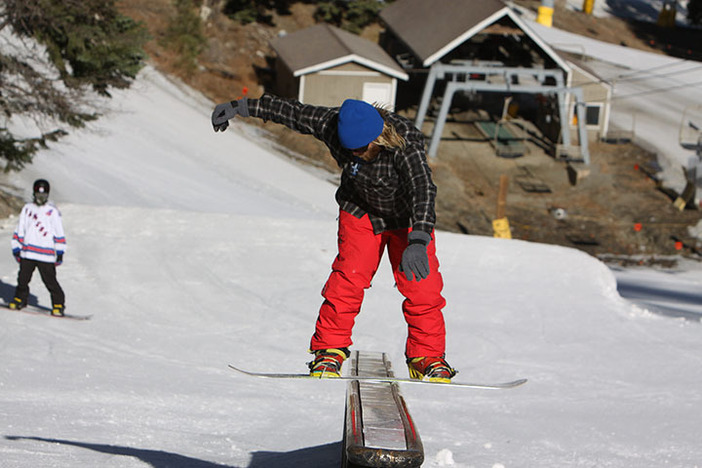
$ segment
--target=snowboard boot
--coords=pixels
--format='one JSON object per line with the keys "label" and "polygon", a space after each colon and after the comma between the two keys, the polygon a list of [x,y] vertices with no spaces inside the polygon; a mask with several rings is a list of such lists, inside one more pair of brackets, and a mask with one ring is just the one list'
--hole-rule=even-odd
{"label": "snowboard boot", "polygon": [[26,303],[19,298],[18,297],[14,297],[12,301],[9,303],[8,307],[12,310],[19,310],[25,307]]}
{"label": "snowboard boot", "polygon": [[333,378],[341,376],[341,368],[343,363],[350,355],[348,348],[343,348],[337,349],[333,348],[331,349],[326,349],[313,351],[315,357],[314,361],[308,363],[310,370],[310,376],[320,378]]}
{"label": "snowboard boot", "polygon": [[457,371],[451,367],[443,357],[418,357],[414,358],[409,358],[407,361],[410,377],[412,379],[448,383],[456,375]]}
{"label": "snowboard boot", "polygon": [[51,313],[52,316],[63,317],[64,315],[64,305],[62,304],[54,304]]}

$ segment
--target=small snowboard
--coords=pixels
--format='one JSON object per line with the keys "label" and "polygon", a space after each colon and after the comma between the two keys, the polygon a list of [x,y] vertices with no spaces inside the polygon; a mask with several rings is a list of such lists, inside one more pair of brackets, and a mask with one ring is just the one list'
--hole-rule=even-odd
{"label": "small snowboard", "polygon": [[352,376],[347,376],[328,378],[313,377],[308,374],[288,373],[273,373],[253,372],[244,370],[229,364],[229,368],[240,373],[250,376],[263,378],[284,379],[330,380],[373,382],[390,383],[394,382],[414,384],[471,388],[480,389],[507,389],[519,386],[527,382],[527,379],[520,379],[508,382],[490,383],[448,382],[450,383],[423,381],[405,378],[388,377]]}
{"label": "small snowboard", "polygon": [[34,305],[28,305],[18,310],[16,309],[10,309],[8,304],[3,304],[4,307],[11,311],[16,312],[24,313],[32,315],[37,315],[51,317],[59,319],[64,319],[81,321],[90,320],[92,317],[92,315],[81,315],[65,314],[62,316],[55,316],[51,314],[51,309],[42,306]]}

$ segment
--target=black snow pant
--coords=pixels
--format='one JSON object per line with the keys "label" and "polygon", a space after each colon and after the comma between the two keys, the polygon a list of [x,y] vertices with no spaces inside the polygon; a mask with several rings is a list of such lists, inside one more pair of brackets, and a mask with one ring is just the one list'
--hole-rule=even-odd
{"label": "black snow pant", "polygon": [[22,258],[20,262],[20,266],[15,294],[15,297],[21,300],[23,304],[26,304],[29,296],[29,285],[35,268],[38,268],[42,281],[50,293],[51,297],[52,305],[64,305],[65,300],[65,296],[63,291],[57,280],[56,273],[56,265],[52,263],[41,262]]}

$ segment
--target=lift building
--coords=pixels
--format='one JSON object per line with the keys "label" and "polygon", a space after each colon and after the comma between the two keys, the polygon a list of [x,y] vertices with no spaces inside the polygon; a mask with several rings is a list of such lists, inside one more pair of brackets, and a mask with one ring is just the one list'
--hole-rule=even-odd
{"label": "lift building", "polygon": [[380,44],[403,68],[411,78],[398,90],[398,102],[405,106],[417,105],[416,125],[421,128],[432,109],[438,109],[429,145],[429,156],[436,155],[446,119],[455,97],[460,95],[469,98],[489,93],[517,99],[536,109],[534,121],[554,142],[555,156],[589,162],[588,139],[602,137],[606,131],[611,87],[559,54],[530,29],[521,17],[500,0],[398,0],[381,11],[380,17],[386,28]]}
{"label": "lift building", "polygon": [[330,25],[322,23],[275,39],[270,44],[277,54],[276,67],[276,90],[281,96],[298,98],[303,103],[326,106],[338,106],[347,98],[361,99],[370,103],[376,102],[394,110],[398,84],[398,80],[407,80],[410,76],[378,44]]}

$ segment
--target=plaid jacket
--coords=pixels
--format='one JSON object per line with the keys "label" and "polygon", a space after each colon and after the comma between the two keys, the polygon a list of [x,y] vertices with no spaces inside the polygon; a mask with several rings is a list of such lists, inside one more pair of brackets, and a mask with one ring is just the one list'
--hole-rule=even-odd
{"label": "plaid jacket", "polygon": [[407,142],[404,150],[383,148],[376,159],[370,162],[365,162],[353,156],[350,151],[342,147],[337,132],[338,109],[303,104],[295,100],[279,98],[265,93],[260,99],[248,99],[248,108],[250,116],[279,123],[299,133],[312,135],[325,144],[342,170],[340,186],[336,193],[336,199],[341,209],[359,218],[368,213],[375,234],[388,230],[411,227],[431,234],[435,223],[435,209],[436,187],[431,178],[431,171],[426,160],[423,136],[408,119],[391,113],[386,119]]}

